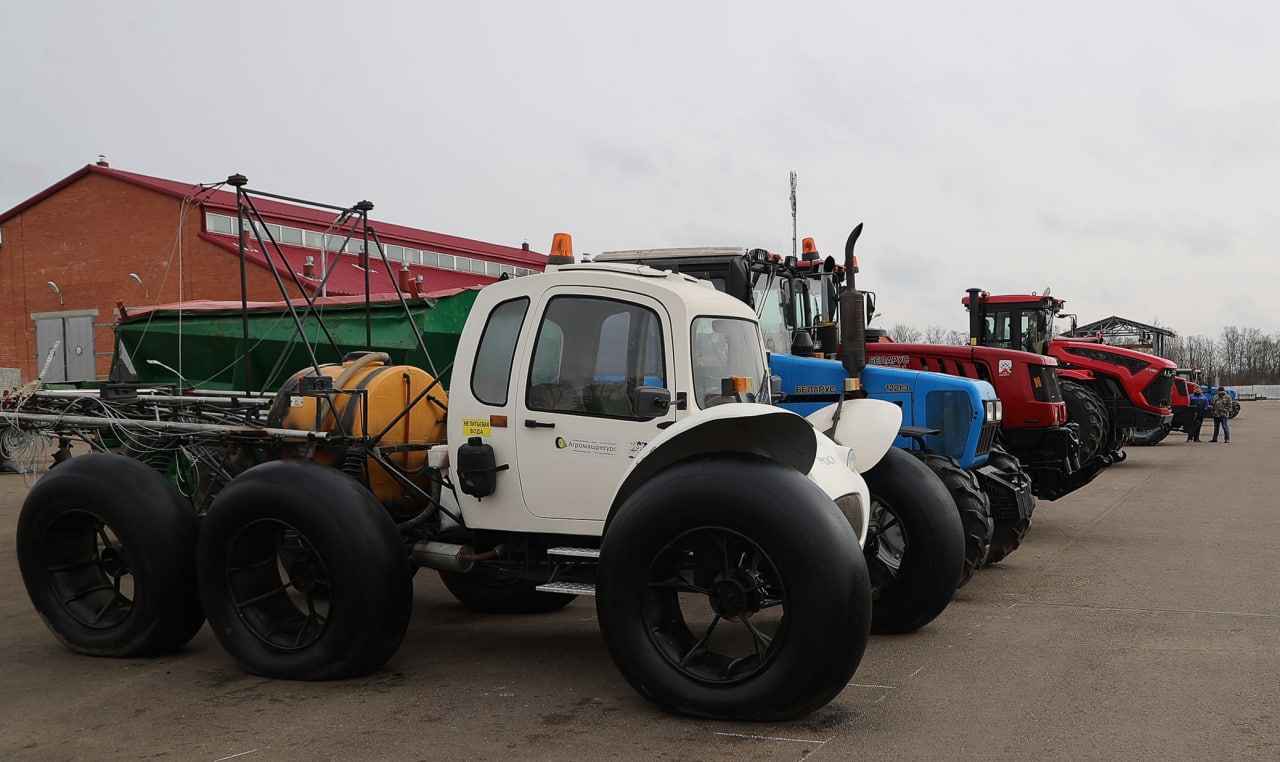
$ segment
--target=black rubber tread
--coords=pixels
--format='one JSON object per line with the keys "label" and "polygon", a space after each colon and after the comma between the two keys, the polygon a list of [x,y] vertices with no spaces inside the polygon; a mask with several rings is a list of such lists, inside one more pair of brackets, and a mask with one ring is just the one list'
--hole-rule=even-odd
{"label": "black rubber tread", "polygon": [[[797,718],[827,703],[845,688],[861,660],[868,638],[872,609],[867,567],[852,526],[828,496],[803,475],[775,461],[743,455],[723,455],[680,462],[656,474],[630,495],[616,513],[602,541],[595,607],[603,637],[617,668],[638,692],[667,711],[711,719],[773,721]],[[687,573],[711,586],[723,576],[708,577],[725,563],[721,553],[704,553],[683,545],[705,536],[752,549],[758,563],[746,572],[762,581],[745,594],[769,597],[775,604],[754,619],[773,618],[761,624],[778,624],[762,656],[725,662],[725,676],[709,679],[691,673],[722,652],[712,648],[699,649],[692,629],[704,630],[686,616],[685,604],[691,600],[708,609],[711,594],[701,594],[674,575],[690,564]],[[741,633],[738,619],[723,619],[719,634]],[[687,652],[697,668],[672,657]]]}
{"label": "black rubber tread", "polygon": [[[942,481],[922,462],[903,449],[891,448],[873,468],[863,474],[872,496],[872,520],[879,523],[879,551],[866,557],[872,581],[873,610],[872,633],[883,634],[910,632],[922,627],[939,615],[951,601],[963,575],[966,547],[964,529],[955,503]],[[901,558],[889,550],[901,546]]]}
{"label": "black rubber tread", "polygon": [[[985,565],[996,565],[1020,546],[1032,523],[1032,514],[1024,519],[997,519],[994,523],[994,530],[989,554]],[[1002,447],[996,446],[989,452],[988,463],[1004,472],[1021,472],[1021,465],[1018,459]]]}
{"label": "black rubber tread", "polygon": [[[397,528],[386,510],[366,488],[336,469],[307,461],[273,461],[246,470],[217,495],[205,519],[197,549],[200,594],[213,632],[230,655],[247,671],[267,677],[306,680],[344,679],[378,670],[395,652],[407,631],[412,602],[412,581],[408,556]],[[293,642],[284,642],[285,633],[293,631]]]}
{"label": "black rubber tread", "polygon": [[988,496],[982,490],[976,474],[961,467],[954,458],[911,449],[911,454],[919,459],[940,478],[951,496],[961,521],[965,537],[965,564],[958,587],[963,587],[986,561],[994,529]]}
{"label": "black rubber tread", "polygon": [[204,619],[196,589],[196,567],[194,556],[200,522],[186,499],[160,474],[139,461],[118,454],[92,453],[69,459],[48,472],[29,492],[17,520],[17,553],[21,573],[31,601],[54,635],[71,650],[84,654],[109,657],[135,657],[169,653],[182,647],[199,631]]}
{"label": "black rubber tread", "polygon": [[578,596],[570,594],[550,593],[535,590],[537,582],[515,578],[493,578],[470,573],[449,572],[441,570],[439,575],[445,586],[455,599],[469,609],[482,613],[501,614],[527,614],[553,612],[561,609]]}
{"label": "black rubber tread", "polygon": [[1093,391],[1083,384],[1073,379],[1059,378],[1059,384],[1062,396],[1067,407],[1068,421],[1077,423],[1079,436],[1081,443],[1081,464],[1088,463],[1101,456],[1107,454],[1107,444],[1111,437],[1110,430],[1110,419],[1101,398]]}

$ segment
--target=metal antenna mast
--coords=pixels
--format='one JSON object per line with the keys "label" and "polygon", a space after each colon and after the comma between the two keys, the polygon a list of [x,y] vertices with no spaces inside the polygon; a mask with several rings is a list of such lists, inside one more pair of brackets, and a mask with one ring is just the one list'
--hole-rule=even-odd
{"label": "metal antenna mast", "polygon": [[790,198],[793,230],[792,251],[793,258],[797,258],[797,175],[794,170],[790,174]]}

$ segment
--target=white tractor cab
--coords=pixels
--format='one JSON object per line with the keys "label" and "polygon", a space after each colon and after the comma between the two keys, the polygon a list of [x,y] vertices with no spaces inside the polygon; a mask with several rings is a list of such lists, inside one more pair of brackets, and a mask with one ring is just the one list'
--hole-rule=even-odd
{"label": "white tractor cab", "polygon": [[[490,315],[487,321],[468,321],[459,344],[476,350],[457,357],[450,400],[447,447],[463,493],[460,508],[467,527],[600,535],[605,523],[645,475],[702,450],[749,453],[781,462],[811,477],[834,501],[847,498],[849,517],[859,539],[866,535],[868,495],[856,472],[854,452],[820,436],[798,416],[781,416],[776,408],[751,403],[767,400],[769,379],[756,318],[749,308],[695,279],[640,266],[581,264],[554,266],[555,277],[515,279],[487,286],[478,297],[472,313]],[[468,465],[483,451],[492,450],[494,465],[476,469]],[[864,469],[883,455],[867,446]]]}

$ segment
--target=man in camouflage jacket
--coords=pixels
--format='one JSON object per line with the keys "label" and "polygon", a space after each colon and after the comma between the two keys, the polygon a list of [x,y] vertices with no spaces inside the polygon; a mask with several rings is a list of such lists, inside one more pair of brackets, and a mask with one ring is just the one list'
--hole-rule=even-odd
{"label": "man in camouflage jacket", "polygon": [[1230,443],[1230,434],[1228,422],[1233,407],[1231,398],[1224,389],[1219,389],[1211,399],[1208,406],[1210,415],[1214,422],[1213,434],[1210,442],[1218,442],[1219,429],[1221,427],[1225,443]]}

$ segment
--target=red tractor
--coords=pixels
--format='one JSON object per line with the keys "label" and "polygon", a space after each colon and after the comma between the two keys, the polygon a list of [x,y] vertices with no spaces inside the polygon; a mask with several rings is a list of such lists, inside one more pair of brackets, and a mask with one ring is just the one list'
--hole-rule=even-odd
{"label": "red tractor", "polygon": [[1176,364],[1163,358],[1130,349],[1106,345],[1097,339],[1066,339],[1053,337],[1053,323],[1066,302],[1050,295],[994,295],[972,287],[962,302],[970,314],[970,341],[972,345],[1029,351],[1058,359],[1058,381],[1070,420],[1078,423],[1085,464],[1097,460],[1116,462],[1124,459],[1123,446],[1132,440],[1136,432],[1167,428],[1173,419],[1171,400]]}

